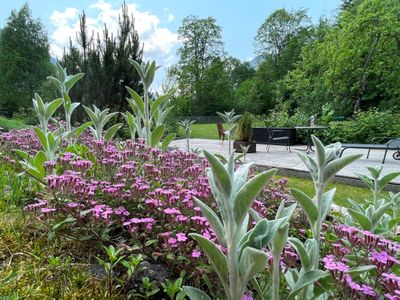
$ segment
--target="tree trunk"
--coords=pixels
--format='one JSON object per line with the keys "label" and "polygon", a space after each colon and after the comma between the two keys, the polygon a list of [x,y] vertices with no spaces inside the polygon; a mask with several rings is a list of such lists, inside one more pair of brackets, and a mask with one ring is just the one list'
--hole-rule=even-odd
{"label": "tree trunk", "polygon": [[371,62],[377,46],[381,37],[381,33],[378,33],[375,38],[374,37],[373,43],[369,51],[363,66],[362,75],[361,77],[359,91],[357,99],[354,108],[354,113],[355,113],[360,110],[361,105],[366,89],[367,81],[366,83],[367,76],[366,71]]}

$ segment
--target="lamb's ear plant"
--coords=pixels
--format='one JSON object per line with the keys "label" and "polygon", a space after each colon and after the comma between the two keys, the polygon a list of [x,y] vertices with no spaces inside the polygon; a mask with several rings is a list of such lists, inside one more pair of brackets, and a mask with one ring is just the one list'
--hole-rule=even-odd
{"label": "lamb's ear plant", "polygon": [[[252,229],[248,231],[249,213],[253,201],[274,175],[277,170],[274,169],[260,173],[248,180],[248,175],[251,164],[242,164],[235,172],[234,159],[234,152],[230,156],[226,166],[215,156],[204,150],[204,154],[211,166],[207,171],[210,187],[220,212],[220,216],[202,201],[195,199],[203,214],[207,219],[216,235],[219,246],[201,235],[194,233],[189,235],[196,240],[207,255],[217,274],[225,291],[228,300],[241,300],[251,279],[258,273],[263,271],[267,267],[268,257],[262,249],[272,242],[280,227],[287,223],[288,217],[284,217],[271,221],[264,219],[259,220]],[[198,289],[190,287],[184,287],[185,293],[192,299],[210,299],[205,293]],[[226,254],[221,251],[220,246],[226,248]],[[283,240],[284,236],[278,238]]]}
{"label": "lamb's ear plant", "polygon": [[299,204],[300,204],[306,215],[311,228],[312,234],[317,243],[317,249],[315,258],[313,260],[313,270],[317,270],[319,263],[320,238],[322,225],[332,205],[335,192],[335,188],[325,193],[326,187],[332,177],[345,167],[353,162],[363,155],[357,154],[343,157],[339,157],[341,148],[341,143],[332,144],[325,147],[317,137],[311,136],[315,146],[315,158],[312,157],[298,151],[296,152],[308,169],[313,181],[315,189],[315,194],[312,198],[303,192],[297,189],[291,189],[291,193]]}
{"label": "lamb's ear plant", "polygon": [[44,180],[46,175],[46,171],[44,167],[44,164],[47,159],[45,154],[42,150],[38,151],[34,157],[29,156],[29,154],[21,150],[16,149],[15,152],[22,160],[19,161],[24,170],[24,172],[33,178],[37,180],[37,182],[44,184]]}
{"label": "lamb's ear plant", "polygon": [[[94,110],[91,110],[88,106],[83,106],[89,117],[93,123],[93,125],[89,127],[93,135],[94,139],[99,141],[103,140],[103,130],[105,126],[112,118],[118,114],[118,112],[109,113],[109,109],[108,108],[102,111],[93,104]],[[110,127],[106,132],[104,136],[104,141],[109,142],[113,138],[115,134],[123,125],[122,123],[117,123]]]}
{"label": "lamb's ear plant", "polygon": [[84,76],[84,73],[79,73],[72,75],[68,75],[65,68],[64,68],[58,63],[56,63],[56,72],[55,77],[51,76],[48,76],[47,79],[54,84],[57,88],[63,100],[63,103],[66,121],[66,132],[72,132],[71,118],[73,111],[81,104],[77,102],[72,102],[69,96],[69,92],[72,87]]}
{"label": "lamb's ear plant", "polygon": [[191,127],[195,122],[195,120],[192,120],[186,119],[178,122],[178,125],[182,127],[184,131],[184,135],[186,139],[187,147],[187,151],[190,152],[190,141]]}
{"label": "lamb's ear plant", "polygon": [[391,172],[381,177],[382,168],[367,167],[369,174],[365,174],[355,173],[366,185],[372,194],[372,201],[365,200],[364,203],[355,201],[351,199],[347,199],[342,205],[347,208],[348,215],[344,220],[348,224],[357,226],[374,233],[389,233],[390,230],[395,230],[397,225],[400,220],[397,215],[397,203],[396,196],[392,193],[389,199],[386,199],[381,196],[382,189],[393,180],[400,175],[400,172]]}
{"label": "lamb's ear plant", "polygon": [[243,163],[246,163],[247,155],[249,149],[251,145],[244,146],[240,144],[240,147],[242,151],[243,155]]}
{"label": "lamb's ear plant", "polygon": [[391,172],[381,177],[382,168],[372,167],[366,167],[370,174],[355,173],[366,185],[373,195],[373,205],[380,199],[382,190],[384,189],[387,184],[388,184],[400,175],[400,172]]}
{"label": "lamb's ear plant", "polygon": [[[129,60],[139,74],[143,86],[144,94],[143,98],[131,88],[125,87],[132,98],[127,99],[133,111],[132,119],[127,115],[126,121],[127,120],[129,128],[134,128],[140,138],[144,139],[147,146],[154,147],[160,147],[160,144],[166,130],[164,123],[166,117],[172,108],[168,103],[171,94],[165,94],[153,100],[149,97],[150,88],[154,78],[156,70],[159,68],[154,61],[141,64],[131,59]],[[161,145],[161,149],[166,149],[169,143],[175,138],[176,134],[175,133],[171,133],[165,137]]]}
{"label": "lamb's ear plant", "polygon": [[228,141],[228,152],[230,156],[232,152],[232,142],[231,140],[237,126],[237,123],[236,123],[241,116],[242,115],[235,115],[235,112],[233,108],[232,111],[223,113],[217,112],[217,113],[223,120],[227,125],[228,127],[226,132]]}
{"label": "lamb's ear plant", "polygon": [[50,102],[44,103],[41,97],[36,93],[35,94],[34,99],[32,99],[34,110],[37,116],[39,121],[40,127],[43,133],[47,133],[48,129],[48,124],[52,117],[56,111],[61,105],[63,103],[63,99],[62,98],[56,99]]}
{"label": "lamb's ear plant", "polygon": [[140,128],[138,128],[138,122],[135,118],[131,113],[127,111],[126,113],[122,113],[122,115],[126,122],[128,126],[131,139],[133,142],[136,138],[136,134],[140,131]]}
{"label": "lamb's ear plant", "polygon": [[347,216],[344,223],[355,226],[374,233],[381,234],[386,232],[390,230],[397,224],[399,220],[397,219],[392,220],[392,219],[388,214],[390,209],[392,205],[390,202],[386,202],[385,199],[378,199],[375,204],[373,203],[368,203],[364,205],[356,202],[356,201],[349,199],[347,201],[347,211],[351,218]]}
{"label": "lamb's ear plant", "polygon": [[[224,164],[226,164],[228,161],[228,159],[223,155],[217,153],[213,154]],[[236,156],[235,155],[234,162],[237,163],[242,163],[241,159],[242,159],[244,155],[245,154],[241,153]]]}
{"label": "lamb's ear plant", "polygon": [[44,154],[45,154],[46,158],[48,161],[56,159],[58,151],[62,141],[62,137],[61,136],[57,131],[53,133],[49,131],[44,132],[39,128],[35,127],[34,130],[36,133],[42,146]]}
{"label": "lamb's ear plant", "polygon": [[389,194],[388,199],[391,204],[392,217],[392,221],[393,219],[395,223],[392,228],[394,234],[397,234],[398,232],[398,225],[400,222],[400,218],[398,214],[398,213],[400,206],[400,192],[399,192],[396,194],[392,193],[394,192],[389,192]]}
{"label": "lamb's ear plant", "polygon": [[[277,211],[275,216],[275,220],[286,219],[286,222],[281,223],[280,227],[277,228],[277,232],[271,241],[268,247],[272,255],[272,277],[271,290],[269,294],[268,298],[276,300],[280,298],[279,294],[280,282],[280,277],[281,273],[280,268],[280,260],[282,252],[287,243],[288,236],[289,230],[289,221],[297,206],[297,204],[294,204],[288,207],[285,207],[285,201],[282,201]],[[262,220],[258,214],[252,208],[250,212],[254,220],[258,222]]]}
{"label": "lamb's ear plant", "polygon": [[392,216],[395,220],[396,219],[399,217],[398,212],[398,211],[400,207],[400,192],[399,192],[396,194],[392,193],[394,192],[389,192],[388,199],[388,200],[391,204]]}
{"label": "lamb's ear plant", "polygon": [[314,288],[314,283],[328,274],[323,271],[315,269],[313,265],[314,260],[318,255],[319,248],[316,239],[307,239],[303,244],[299,239],[290,237],[288,240],[289,244],[296,250],[300,258],[302,267],[301,267],[300,271],[294,268],[288,270],[285,274],[285,278],[289,286],[290,290],[288,297],[288,299],[309,299],[316,299],[317,294]]}

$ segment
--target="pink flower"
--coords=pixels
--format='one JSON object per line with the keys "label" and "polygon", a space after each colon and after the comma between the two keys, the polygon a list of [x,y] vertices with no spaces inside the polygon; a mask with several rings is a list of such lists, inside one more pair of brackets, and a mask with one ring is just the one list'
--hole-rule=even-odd
{"label": "pink flower", "polygon": [[191,255],[193,258],[197,258],[201,256],[201,252],[195,249],[194,249],[191,254]]}
{"label": "pink flower", "polygon": [[169,243],[172,247],[176,247],[177,245],[177,240],[174,238],[169,238],[167,242],[168,242],[168,245]]}
{"label": "pink flower", "polygon": [[176,234],[177,238],[177,241],[183,242],[187,240],[187,238],[185,234],[183,233],[178,233]]}
{"label": "pink flower", "polygon": [[165,214],[172,214],[170,215],[177,214],[181,214],[180,210],[176,208],[167,208],[163,210]]}
{"label": "pink flower", "polygon": [[41,208],[40,212],[41,211],[43,213],[49,213],[54,212],[57,210],[54,208]]}

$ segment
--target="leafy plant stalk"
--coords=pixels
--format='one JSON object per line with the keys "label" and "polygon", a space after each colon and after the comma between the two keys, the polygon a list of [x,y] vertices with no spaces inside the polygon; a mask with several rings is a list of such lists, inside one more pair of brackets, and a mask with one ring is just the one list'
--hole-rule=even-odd
{"label": "leafy plant stalk", "polygon": [[190,143],[191,125],[193,125],[195,122],[195,120],[190,121],[189,119],[185,119],[178,122],[178,125],[182,127],[184,130],[184,136],[186,137],[186,141],[187,147],[186,146],[188,153],[190,150]]}
{"label": "leafy plant stalk", "polygon": [[300,190],[295,189],[291,189],[291,192],[294,197],[299,203],[306,214],[311,227],[312,233],[317,245],[317,249],[313,263],[313,269],[318,271],[319,261],[320,237],[322,225],[330,209],[333,202],[333,198],[335,193],[335,189],[325,192],[326,187],[332,177],[342,169],[360,157],[361,155],[357,154],[339,158],[341,143],[332,144],[325,147],[319,139],[312,135],[312,139],[316,148],[315,159],[300,152],[296,153],[302,160],[308,169],[314,183],[315,190],[315,194],[313,198],[311,198]]}
{"label": "leafy plant stalk", "polygon": [[223,120],[228,125],[228,129],[225,133],[227,134],[228,140],[228,152],[230,156],[232,152],[232,142],[231,140],[236,127],[237,127],[237,120],[242,116],[240,115],[235,115],[235,112],[233,108],[232,111],[223,113],[217,112],[217,113]]}
{"label": "leafy plant stalk", "polygon": [[[211,166],[207,171],[210,186],[221,215],[221,218],[208,206],[197,198],[195,201],[209,222],[217,236],[218,243],[227,249],[225,255],[216,244],[198,233],[190,234],[199,244],[207,255],[210,261],[215,269],[229,300],[241,300],[246,290],[248,282],[258,273],[264,270],[268,261],[268,257],[262,249],[274,241],[275,236],[280,241],[285,240],[284,232],[278,230],[288,222],[288,216],[284,214],[279,218],[271,221],[257,217],[257,223],[253,229],[248,230],[249,214],[252,203],[275,173],[275,169],[260,173],[248,180],[248,176],[251,164],[242,164],[235,172],[234,159],[234,152],[230,155],[226,166],[215,156],[204,150],[204,154]],[[208,295],[200,290],[190,287],[184,287],[186,294],[192,299],[209,299]],[[274,248],[277,252],[281,245],[280,243],[278,248]]]}

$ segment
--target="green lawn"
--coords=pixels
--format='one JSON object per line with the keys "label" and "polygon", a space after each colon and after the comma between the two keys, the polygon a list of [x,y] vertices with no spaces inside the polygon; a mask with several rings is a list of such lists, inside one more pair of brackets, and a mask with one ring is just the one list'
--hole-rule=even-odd
{"label": "green lawn", "polygon": [[[191,138],[216,139],[218,139],[218,134],[217,127],[216,123],[204,124],[195,124],[197,123],[193,124],[191,128],[192,128]],[[263,124],[259,122],[254,124],[254,126],[263,126]],[[183,130],[184,129],[180,128],[179,135],[183,135]],[[223,124],[223,128],[227,129],[227,125]]]}
{"label": "green lawn", "polygon": [[[356,201],[361,201],[364,199],[368,199],[372,197],[372,196],[369,190],[365,188],[350,185],[334,183],[330,183],[327,188],[328,191],[336,186],[335,203],[339,203],[345,199],[350,198]],[[288,186],[292,188],[300,189],[310,196],[314,196],[314,186],[312,181],[308,179],[304,178],[294,177],[287,177],[289,181],[288,182]],[[383,195],[387,195],[386,191]]]}
{"label": "green lawn", "polygon": [[[190,137],[193,138],[214,139],[218,139],[218,134],[217,127],[215,123],[211,123],[213,124],[193,124],[191,127],[192,132]],[[179,127],[179,136],[183,136],[183,129]],[[226,128],[226,125],[223,127]]]}

